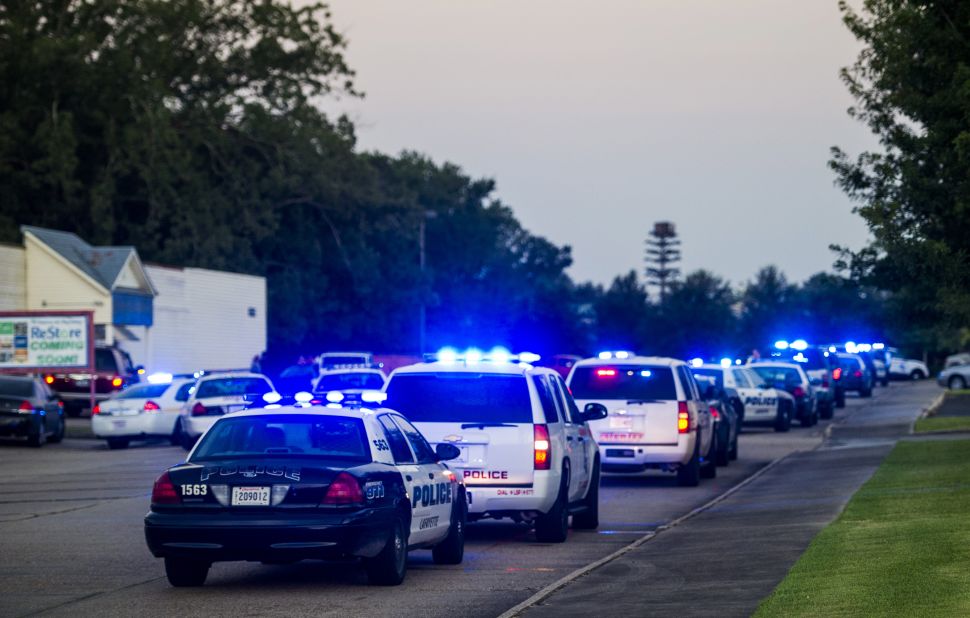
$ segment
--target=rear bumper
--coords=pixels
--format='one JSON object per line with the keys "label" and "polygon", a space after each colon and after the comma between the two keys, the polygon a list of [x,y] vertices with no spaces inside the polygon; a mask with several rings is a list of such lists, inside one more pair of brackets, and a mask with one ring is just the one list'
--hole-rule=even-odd
{"label": "rear bumper", "polygon": [[559,487],[559,476],[553,476],[549,472],[535,471],[532,485],[524,486],[487,486],[466,484],[466,494],[468,498],[468,514],[473,519],[488,517],[503,517],[521,513],[534,512],[545,513],[550,510],[558,497]]}
{"label": "rear bumper", "polygon": [[178,415],[169,413],[142,413],[144,414],[115,416],[101,415],[92,416],[91,423],[92,431],[97,438],[121,437],[171,436]]}
{"label": "rear bumper", "polygon": [[690,461],[693,454],[697,437],[697,431],[680,435],[677,444],[666,445],[621,443],[617,444],[604,443],[599,445],[600,454],[603,472],[635,472],[653,468],[675,468]]}
{"label": "rear bumper", "polygon": [[265,518],[167,514],[152,512],[145,517],[145,537],[149,549],[155,557],[181,557],[210,562],[225,561],[290,561],[306,559],[330,559],[350,556],[371,557],[377,555],[386,544],[393,530],[393,511],[386,509],[369,509],[350,515],[337,515],[327,514],[273,519]]}
{"label": "rear bumper", "polygon": [[183,427],[184,432],[189,436],[193,438],[198,438],[208,430],[222,415],[193,416],[189,415],[182,415]]}
{"label": "rear bumper", "polygon": [[26,436],[39,433],[42,420],[40,416],[36,414],[20,414],[0,413],[0,436],[5,436],[26,437]]}

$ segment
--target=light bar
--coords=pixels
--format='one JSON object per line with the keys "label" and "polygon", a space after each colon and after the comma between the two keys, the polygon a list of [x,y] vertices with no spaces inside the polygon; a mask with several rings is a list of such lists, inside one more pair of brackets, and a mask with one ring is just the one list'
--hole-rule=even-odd
{"label": "light bar", "polygon": [[795,350],[800,351],[805,351],[808,347],[808,343],[803,339],[799,339],[790,343],[790,347]]}
{"label": "light bar", "polygon": [[363,391],[360,396],[362,402],[367,403],[375,403],[379,404],[384,402],[387,398],[387,393],[380,391]]}
{"label": "light bar", "polygon": [[726,357],[720,360],[720,365],[725,368],[729,367],[733,364],[731,359]]}
{"label": "light bar", "polygon": [[326,399],[328,402],[338,404],[343,401],[344,397],[343,393],[339,391],[331,391],[326,394]]}
{"label": "light bar", "polygon": [[881,350],[885,349],[885,344],[883,343],[873,343],[872,345],[872,349],[875,350]]}
{"label": "light bar", "polygon": [[779,340],[774,343],[774,347],[779,350],[787,350],[789,346],[788,342],[784,340]]}
{"label": "light bar", "polygon": [[283,398],[279,393],[274,391],[270,391],[262,395],[262,400],[268,404],[276,404]]}
{"label": "light bar", "polygon": [[173,379],[173,374],[165,372],[160,372],[151,374],[147,377],[147,381],[151,384],[170,384]]}
{"label": "light bar", "polygon": [[609,360],[613,358],[612,352],[606,351],[598,353],[598,358],[601,360]]}
{"label": "light bar", "polygon": [[466,363],[473,363],[488,362],[502,364],[517,362],[531,364],[540,360],[542,356],[529,352],[522,352],[516,355],[512,354],[504,347],[498,346],[485,353],[476,348],[471,348],[462,353],[453,348],[443,348],[435,354],[425,354],[426,362],[456,363],[461,362]]}
{"label": "light bar", "polygon": [[703,359],[698,357],[699,358],[693,358],[690,362],[691,366],[694,367],[699,367],[703,365],[704,363]]}
{"label": "light bar", "polygon": [[295,400],[300,403],[306,403],[310,402],[313,398],[312,393],[304,391],[300,391],[295,394],[294,397]]}

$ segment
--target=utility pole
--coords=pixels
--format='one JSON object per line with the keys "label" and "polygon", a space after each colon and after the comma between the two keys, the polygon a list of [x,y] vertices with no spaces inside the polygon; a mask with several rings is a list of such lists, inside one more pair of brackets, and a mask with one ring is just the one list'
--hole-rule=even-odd
{"label": "utility pole", "polygon": [[646,241],[645,261],[646,265],[645,272],[648,284],[653,285],[659,288],[659,298],[661,308],[665,303],[669,286],[679,274],[679,269],[674,266],[681,259],[680,244],[673,222],[656,222]]}
{"label": "utility pole", "polygon": [[422,281],[422,291],[420,295],[419,306],[419,355],[423,355],[426,350],[426,308],[428,292],[426,282],[426,224],[428,220],[436,217],[437,213],[430,211],[423,211],[419,223],[419,265]]}

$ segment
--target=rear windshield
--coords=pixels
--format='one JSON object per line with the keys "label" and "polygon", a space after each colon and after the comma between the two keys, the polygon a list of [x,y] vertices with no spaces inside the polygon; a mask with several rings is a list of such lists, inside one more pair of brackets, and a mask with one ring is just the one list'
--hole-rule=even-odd
{"label": "rear windshield", "polygon": [[356,462],[369,462],[371,459],[363,423],[360,419],[334,416],[330,417],[302,415],[274,415],[221,419],[205,434],[191,459],[192,462],[245,457],[320,457],[352,460]]}
{"label": "rear windshield", "polygon": [[0,395],[26,398],[30,398],[34,397],[34,387],[32,379],[21,379],[5,377],[0,377]]}
{"label": "rear windshield", "polygon": [[805,369],[809,370],[828,369],[828,364],[823,351],[809,348],[803,351],[790,351],[786,357],[784,354],[780,360],[786,361],[797,362],[802,365]]}
{"label": "rear windshield", "polygon": [[762,366],[754,365],[751,368],[770,384],[776,384],[780,383],[789,384],[802,384],[802,378],[798,370],[794,368],[779,367],[771,366]]}
{"label": "rear windshield", "polygon": [[384,378],[379,374],[371,372],[361,372],[359,373],[345,373],[325,375],[320,377],[314,389],[315,392],[326,392],[330,391],[351,389],[374,390],[381,390],[384,386]]}
{"label": "rear windshield", "polygon": [[95,351],[95,360],[96,370],[100,372],[118,372],[117,364],[113,353],[110,349],[98,348]]}
{"label": "rear windshield", "polygon": [[412,422],[506,423],[533,423],[530,395],[525,377],[520,375],[492,375],[454,372],[435,374],[402,374],[394,377],[388,382],[386,406],[403,414]]}
{"label": "rear windshield", "polygon": [[323,366],[352,365],[362,365],[369,364],[369,360],[367,356],[361,355],[327,355],[322,357],[320,363]]}
{"label": "rear windshield", "polygon": [[145,385],[138,385],[127,388],[115,396],[116,399],[134,399],[160,397],[172,386],[169,384],[147,384]]}
{"label": "rear windshield", "polygon": [[251,394],[260,395],[267,393],[272,389],[265,380],[257,378],[239,377],[237,378],[225,378],[213,379],[201,382],[195,395],[196,399],[230,396],[238,396]]}
{"label": "rear windshield", "polygon": [[861,358],[846,356],[840,356],[839,358],[841,366],[851,369],[858,369],[864,364]]}
{"label": "rear windshield", "polygon": [[718,389],[723,388],[723,371],[718,369],[695,368],[691,371],[699,381],[704,380],[710,382],[711,379]]}
{"label": "rear windshield", "polygon": [[612,366],[582,367],[574,368],[569,387],[575,399],[644,401],[657,400],[677,400],[677,393],[672,370],[665,366],[633,365],[616,365]]}

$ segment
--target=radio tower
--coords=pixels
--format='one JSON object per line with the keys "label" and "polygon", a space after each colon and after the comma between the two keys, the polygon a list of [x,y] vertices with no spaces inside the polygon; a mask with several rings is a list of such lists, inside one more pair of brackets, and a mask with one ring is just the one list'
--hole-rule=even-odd
{"label": "radio tower", "polygon": [[659,287],[659,298],[661,307],[665,304],[668,289],[673,280],[679,275],[679,269],[673,266],[681,259],[680,244],[673,222],[655,222],[653,229],[645,242],[646,246],[645,257],[646,267],[645,271],[648,284]]}

